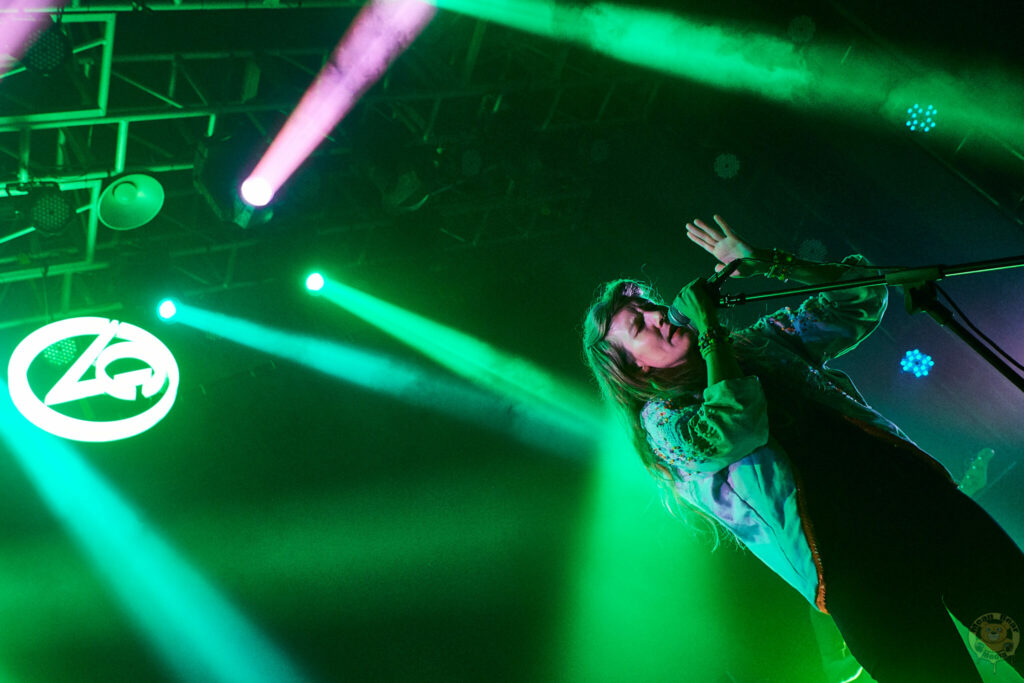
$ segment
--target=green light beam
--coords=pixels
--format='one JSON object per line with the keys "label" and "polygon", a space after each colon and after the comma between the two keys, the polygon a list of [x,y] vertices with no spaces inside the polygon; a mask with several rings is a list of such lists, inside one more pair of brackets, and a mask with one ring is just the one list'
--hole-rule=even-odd
{"label": "green light beam", "polygon": [[1024,142],[1024,84],[1016,74],[995,69],[965,69],[958,77],[934,67],[915,68],[916,74],[887,56],[858,53],[848,60],[848,50],[826,45],[798,47],[786,39],[766,33],[687,19],[665,11],[600,3],[582,5],[539,0],[432,0],[437,7],[556,40],[578,44],[622,61],[723,89],[749,92],[794,107],[822,110],[845,116],[881,115],[900,130],[906,109],[916,102],[935,105],[942,113],[942,122],[931,135],[946,135],[958,139],[979,125],[1013,142]]}
{"label": "green light beam", "polygon": [[[581,529],[569,568],[570,575],[547,656],[550,680],[608,681],[631,680],[672,680],[680,677],[679,656],[651,656],[669,643],[729,642],[724,626],[706,618],[719,608],[719,591],[726,589],[713,573],[710,552],[689,536],[688,527],[661,510],[657,489],[623,429],[609,426],[603,432],[603,445],[598,456]],[[703,655],[690,658],[684,676],[694,680],[713,680],[714,645],[708,644]]]}
{"label": "green light beam", "polygon": [[451,371],[492,392],[535,407],[549,416],[571,432],[591,435],[599,433],[607,422],[604,412],[597,400],[585,392],[557,379],[533,363],[498,350],[486,343],[325,276],[321,296],[420,352]]}
{"label": "green light beam", "polygon": [[179,303],[174,321],[311,368],[327,375],[378,393],[391,395],[400,400],[507,433],[523,442],[563,455],[581,453],[581,445],[592,444],[594,432],[588,429],[590,422],[571,420],[555,413],[547,406],[523,396],[496,396],[444,376],[383,355],[334,342],[276,329],[253,322]]}
{"label": "green light beam", "polygon": [[0,438],[22,467],[47,505],[99,572],[164,663],[183,681],[205,681],[229,683],[296,683],[307,680],[290,661],[181,556],[69,446],[27,422],[13,406],[6,384],[0,382]]}

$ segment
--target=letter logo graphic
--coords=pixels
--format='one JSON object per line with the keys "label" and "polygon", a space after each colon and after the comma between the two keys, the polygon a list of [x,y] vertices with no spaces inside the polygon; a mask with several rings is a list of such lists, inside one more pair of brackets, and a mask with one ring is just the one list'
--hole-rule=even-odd
{"label": "letter logo graphic", "polygon": [[[18,345],[9,361],[8,380],[11,397],[18,410],[33,424],[57,436],[78,441],[101,442],[125,439],[146,431],[167,415],[174,403],[179,383],[179,371],[172,354],[156,337],[135,325],[99,317],[80,317],[52,323],[33,332]],[[35,360],[53,347],[65,344],[79,337],[94,338],[41,400],[30,384],[29,371]],[[107,396],[124,403],[142,405],[145,409],[140,413],[118,420],[81,419],[58,411],[54,406],[70,406],[86,398]],[[133,368],[112,373],[110,367]]]}

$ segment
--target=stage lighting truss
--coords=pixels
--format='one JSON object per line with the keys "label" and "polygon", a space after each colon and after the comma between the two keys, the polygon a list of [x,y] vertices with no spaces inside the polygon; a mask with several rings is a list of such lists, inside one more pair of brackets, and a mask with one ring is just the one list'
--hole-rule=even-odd
{"label": "stage lighting truss", "polygon": [[0,82],[9,99],[0,114],[0,133],[40,125],[67,124],[85,118],[106,116],[112,69],[115,17],[113,13],[55,14],[30,35],[27,48],[17,61],[9,61],[6,69],[0,54]]}

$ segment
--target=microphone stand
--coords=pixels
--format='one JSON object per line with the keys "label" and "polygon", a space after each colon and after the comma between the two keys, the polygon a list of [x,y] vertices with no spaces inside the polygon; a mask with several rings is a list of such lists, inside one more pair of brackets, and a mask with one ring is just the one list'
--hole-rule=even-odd
{"label": "microphone stand", "polygon": [[903,287],[905,305],[909,314],[925,311],[940,325],[959,337],[1020,390],[1024,392],[1024,378],[955,319],[952,311],[937,300],[935,282],[946,277],[975,274],[1024,266],[1024,255],[969,263],[954,266],[935,265],[897,270],[881,276],[814,285],[809,285],[770,292],[754,294],[721,295],[718,302],[719,307],[731,307],[749,302],[817,292],[869,286],[892,285]]}

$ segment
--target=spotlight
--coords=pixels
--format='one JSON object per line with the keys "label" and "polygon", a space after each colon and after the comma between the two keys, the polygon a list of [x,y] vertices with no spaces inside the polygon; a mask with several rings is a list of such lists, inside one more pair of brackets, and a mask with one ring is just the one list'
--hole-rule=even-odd
{"label": "spotlight", "polygon": [[931,357],[923,353],[917,349],[906,351],[905,357],[901,360],[901,365],[904,372],[911,373],[918,378],[928,375],[930,369],[934,366],[934,362]]}
{"label": "spotlight", "polygon": [[72,54],[72,47],[66,34],[59,23],[40,29],[28,38],[31,44],[20,61],[28,69],[44,76],[50,76],[70,61]]}
{"label": "spotlight", "polygon": [[923,109],[919,104],[915,104],[907,109],[907,116],[906,127],[911,131],[925,133],[935,128],[935,118],[937,114],[937,110],[932,104]]}
{"label": "spotlight", "polygon": [[175,302],[170,299],[165,299],[159,304],[158,313],[161,318],[165,320],[171,319],[177,312],[177,308]]}
{"label": "spotlight", "polygon": [[165,193],[159,182],[150,176],[139,174],[133,174],[118,178],[103,190],[97,205],[97,215],[100,222],[114,230],[124,231],[136,229],[151,221],[158,214],[164,203]]}
{"label": "spotlight", "polygon": [[75,209],[56,184],[47,184],[30,189],[28,196],[28,206],[27,217],[29,224],[45,236],[54,237],[63,234],[76,213]]}
{"label": "spotlight", "polygon": [[211,208],[220,220],[244,228],[254,227],[270,220],[274,214],[271,209],[260,209],[256,204],[243,199],[239,193],[240,188],[263,144],[257,132],[240,126],[201,140],[197,147],[193,172],[193,184],[199,195],[205,198]]}
{"label": "spotlight", "polygon": [[305,285],[310,291],[317,292],[323,289],[325,282],[323,276],[319,273],[313,273],[307,277]]}
{"label": "spotlight", "polygon": [[260,177],[250,176],[241,185],[240,192],[242,199],[251,206],[258,207],[266,206],[270,202],[274,195],[273,189],[268,181],[264,178]]}
{"label": "spotlight", "polygon": [[[16,232],[0,238],[0,244],[35,231],[47,237],[57,237],[65,233],[77,211],[56,183],[44,184],[19,184],[5,188],[12,200],[10,207],[14,210],[12,216]],[[11,189],[25,194],[12,196]]]}

